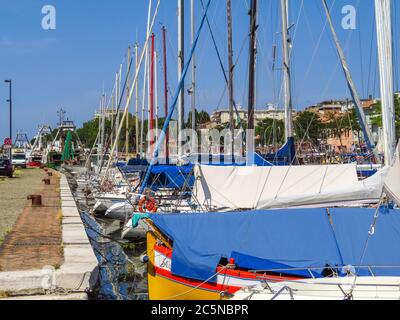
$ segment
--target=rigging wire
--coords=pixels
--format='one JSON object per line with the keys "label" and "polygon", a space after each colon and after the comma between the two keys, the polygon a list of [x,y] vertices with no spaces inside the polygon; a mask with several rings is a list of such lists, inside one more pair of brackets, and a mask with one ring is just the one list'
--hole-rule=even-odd
{"label": "rigging wire", "polygon": [[[367,93],[368,97],[372,92],[370,92],[374,90],[370,88],[371,81],[372,65],[373,65],[372,58],[375,52],[373,49],[373,44],[375,40],[376,32],[375,28],[373,27],[372,28],[372,33],[370,47],[370,56],[368,68],[368,72],[367,89]],[[376,23],[376,18],[374,14],[373,17],[373,22],[372,26],[374,26]],[[375,60],[374,58],[375,64],[377,60],[377,56]]]}
{"label": "rigging wire", "polygon": [[[226,84],[224,92],[224,96],[228,85],[228,78],[226,74],[225,68],[223,63],[221,57],[218,47],[215,40],[214,34],[211,27],[208,17],[207,15],[206,18],[206,22],[210,32],[214,46],[215,49],[218,57],[219,62]],[[242,127],[242,124],[240,116],[238,110],[236,102],[234,101],[233,103],[234,107],[240,127]],[[203,0],[200,0],[202,6],[204,11],[204,5]]]}

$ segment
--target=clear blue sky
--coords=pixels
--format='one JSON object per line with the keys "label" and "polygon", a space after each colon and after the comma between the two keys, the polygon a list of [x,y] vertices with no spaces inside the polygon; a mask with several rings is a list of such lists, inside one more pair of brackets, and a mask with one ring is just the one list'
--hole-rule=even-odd
{"label": "clear blue sky", "polygon": [[[112,88],[115,74],[126,53],[127,46],[137,41],[144,43],[148,0],[0,0],[0,140],[4,138],[8,131],[7,91],[3,79],[12,78],[14,83],[14,129],[24,131],[32,138],[38,125],[44,123],[55,126],[57,122],[56,111],[60,106],[68,112],[67,116],[79,125],[93,116],[103,87],[109,92]],[[322,33],[326,19],[320,0],[291,0],[291,21],[294,25],[293,71],[294,103],[298,110],[327,98],[345,98],[349,95],[328,28]],[[376,71],[376,41],[370,37],[375,36],[373,0],[335,0],[332,15],[351,67],[356,84],[362,96],[379,95],[379,84]],[[279,95],[281,84],[281,78],[279,0],[260,0],[259,41],[257,75],[257,108],[261,109],[269,102],[280,103]],[[198,73],[198,87],[197,100],[199,107],[211,112],[226,105],[225,85],[208,29],[204,28],[197,51]],[[247,95],[248,31],[249,19],[247,14],[248,0],[233,0],[235,57],[238,61],[235,78],[235,95],[237,102],[246,107]],[[155,28],[158,39],[157,46],[161,50],[161,27],[164,23],[168,29],[169,79],[173,92],[177,82],[176,63],[177,47],[176,26],[176,0],[162,0],[159,14]],[[226,31],[225,0],[213,0],[209,16],[222,57],[226,62]],[[41,8],[47,4],[55,5],[57,11],[57,30],[45,31],[41,28]],[[358,7],[357,29],[353,31],[341,29],[342,7],[348,4]],[[272,55],[274,42],[278,48],[277,70],[272,71]],[[395,3],[395,52],[397,57],[398,15],[398,5]],[[200,0],[196,0],[197,18],[199,22],[201,14]],[[189,0],[186,0],[187,21],[189,25]],[[186,44],[189,51],[189,28],[188,24]],[[396,64],[396,90],[398,72]]]}

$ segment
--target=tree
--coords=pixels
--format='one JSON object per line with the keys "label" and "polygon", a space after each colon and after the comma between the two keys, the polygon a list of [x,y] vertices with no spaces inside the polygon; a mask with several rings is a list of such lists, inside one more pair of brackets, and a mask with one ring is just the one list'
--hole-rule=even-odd
{"label": "tree", "polygon": [[[371,116],[371,124],[378,127],[382,128],[383,124],[382,117],[382,105],[380,100],[375,106],[374,110]],[[400,137],[400,98],[399,96],[395,96],[395,114],[396,134],[398,140]]]}
{"label": "tree", "polygon": [[[195,112],[195,128],[197,128],[201,125],[210,122],[211,119],[209,114],[205,111],[203,110],[199,112],[196,109]],[[187,128],[191,128],[192,126],[192,111],[189,112],[189,113],[187,125]]]}
{"label": "tree", "polygon": [[272,118],[267,118],[259,122],[255,130],[255,134],[260,137],[260,142],[264,145],[275,145],[284,143],[284,136],[285,128],[284,121],[280,120],[270,119]]}
{"label": "tree", "polygon": [[323,126],[319,114],[309,111],[304,111],[299,113],[295,119],[295,131],[297,138],[301,141],[308,141],[318,145],[319,140],[324,137],[324,133]]}

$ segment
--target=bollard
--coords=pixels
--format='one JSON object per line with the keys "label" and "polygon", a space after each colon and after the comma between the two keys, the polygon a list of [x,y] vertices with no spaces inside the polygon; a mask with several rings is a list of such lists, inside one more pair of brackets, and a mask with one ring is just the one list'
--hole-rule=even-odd
{"label": "bollard", "polygon": [[42,196],[40,195],[29,195],[27,198],[27,200],[31,200],[32,202],[32,206],[42,206]]}
{"label": "bollard", "polygon": [[48,168],[44,168],[42,169],[46,172],[48,172]]}
{"label": "bollard", "polygon": [[41,181],[44,182],[45,185],[50,185],[50,179],[49,178],[45,178]]}

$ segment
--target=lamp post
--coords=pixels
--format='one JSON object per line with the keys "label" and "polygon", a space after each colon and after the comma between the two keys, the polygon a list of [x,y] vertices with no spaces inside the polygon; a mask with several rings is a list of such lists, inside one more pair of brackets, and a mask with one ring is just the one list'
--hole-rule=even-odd
{"label": "lamp post", "polygon": [[[5,80],[4,82],[9,84],[9,99],[6,101],[9,102],[9,128],[10,130],[9,137],[12,142],[12,80]],[[11,145],[10,152],[10,162],[12,158],[12,147]]]}

